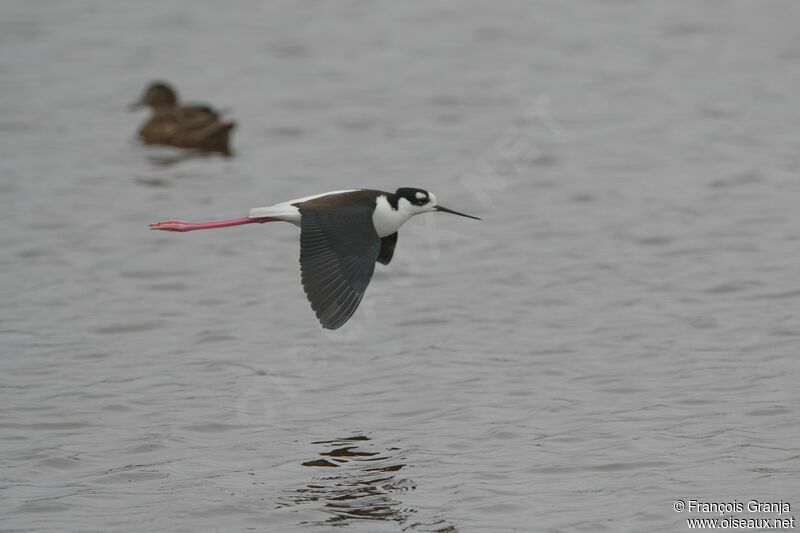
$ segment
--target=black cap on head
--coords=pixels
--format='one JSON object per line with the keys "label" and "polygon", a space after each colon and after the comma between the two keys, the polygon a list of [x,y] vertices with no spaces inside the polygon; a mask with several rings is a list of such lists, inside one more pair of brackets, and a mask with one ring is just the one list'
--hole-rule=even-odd
{"label": "black cap on head", "polygon": [[400,198],[404,198],[409,201],[413,205],[420,206],[425,205],[431,200],[428,192],[422,189],[406,187],[397,189],[395,196],[393,207],[396,207],[397,200]]}

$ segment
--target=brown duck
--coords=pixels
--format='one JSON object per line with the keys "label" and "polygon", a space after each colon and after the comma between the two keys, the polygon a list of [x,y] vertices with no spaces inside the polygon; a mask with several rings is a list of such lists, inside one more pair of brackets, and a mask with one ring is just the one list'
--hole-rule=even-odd
{"label": "brown duck", "polygon": [[176,93],[170,86],[162,82],[154,82],[148,88],[140,101],[130,107],[135,108],[150,106],[154,113],[140,128],[138,133],[145,143],[167,145],[184,148],[192,148],[207,151],[215,151],[230,155],[229,140],[230,133],[235,126],[235,122],[223,122],[220,113],[205,105],[179,105]]}

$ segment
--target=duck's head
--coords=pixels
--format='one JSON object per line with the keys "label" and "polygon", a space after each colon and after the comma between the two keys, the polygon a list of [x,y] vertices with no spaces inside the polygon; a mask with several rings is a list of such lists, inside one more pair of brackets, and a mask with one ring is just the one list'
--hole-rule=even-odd
{"label": "duck's head", "polygon": [[177,104],[177,96],[175,91],[167,84],[163,82],[152,82],[142,97],[139,101],[131,105],[132,110],[144,106],[148,106],[152,108],[156,108],[166,106],[173,106]]}

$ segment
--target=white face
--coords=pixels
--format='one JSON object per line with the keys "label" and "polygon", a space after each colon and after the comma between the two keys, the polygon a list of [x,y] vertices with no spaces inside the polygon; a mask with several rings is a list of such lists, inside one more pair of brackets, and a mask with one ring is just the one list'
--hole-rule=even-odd
{"label": "white face", "polygon": [[436,195],[429,191],[428,196],[428,203],[420,207],[424,207],[425,209],[426,210],[422,212],[434,211],[434,207],[440,203],[436,201]]}
{"label": "white face", "polygon": [[376,207],[372,217],[374,225],[379,237],[383,238],[397,231],[411,217],[418,214],[441,211],[472,218],[478,218],[439,206],[438,201],[435,195],[426,191],[419,189],[403,188],[398,190],[396,208],[388,200],[386,196],[380,195],[376,200]]}
{"label": "white face", "polygon": [[436,197],[433,193],[425,192],[415,192],[414,204],[406,198],[400,198],[398,202],[398,210],[408,216],[411,216],[423,213],[435,211],[435,207],[438,203]]}
{"label": "white face", "polygon": [[396,194],[397,199],[396,210],[389,216],[401,221],[398,226],[413,216],[419,214],[437,211],[480,220],[479,218],[447,208],[439,205],[436,195],[425,190],[412,188],[399,188]]}

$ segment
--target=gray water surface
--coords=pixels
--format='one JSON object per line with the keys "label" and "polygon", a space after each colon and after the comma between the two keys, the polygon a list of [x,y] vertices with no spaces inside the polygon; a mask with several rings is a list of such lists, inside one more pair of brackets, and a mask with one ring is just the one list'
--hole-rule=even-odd
{"label": "gray water surface", "polygon": [[[338,526],[359,532],[685,531],[687,514],[673,511],[675,499],[719,502],[782,499],[800,508],[800,327],[800,135],[800,5],[794,2],[211,2],[9,2],[0,3],[0,291],[0,531],[326,531]],[[250,208],[326,191],[356,187],[392,190],[402,185],[429,188],[447,206],[483,217],[481,222],[441,214],[416,217],[402,229],[394,262],[378,268],[360,309],[343,329],[321,330],[299,285],[298,228],[280,223],[179,234],[147,231],[147,223],[165,219],[200,220],[244,216]],[[185,99],[226,107],[237,124],[233,157],[205,156],[140,145],[134,133],[146,114],[125,111],[149,81],[162,78],[174,82]]]}

